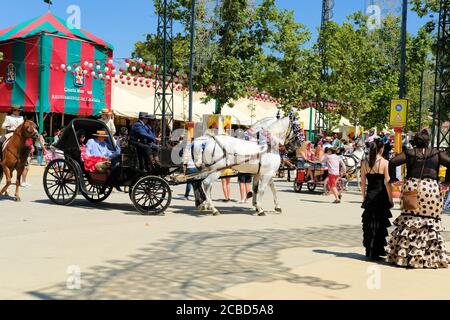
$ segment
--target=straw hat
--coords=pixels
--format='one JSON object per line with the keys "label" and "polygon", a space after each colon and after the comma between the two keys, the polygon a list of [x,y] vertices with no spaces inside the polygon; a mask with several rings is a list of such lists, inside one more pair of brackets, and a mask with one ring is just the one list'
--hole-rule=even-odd
{"label": "straw hat", "polygon": [[14,105],[11,106],[11,111],[17,111],[15,110],[20,111],[21,110],[20,106]]}
{"label": "straw hat", "polygon": [[106,109],[102,109],[101,113],[104,114],[108,114],[109,116],[112,112],[110,110]]}
{"label": "straw hat", "polygon": [[106,131],[102,130],[98,130],[95,134],[92,135],[94,136],[101,137],[105,137],[105,138],[109,137],[108,133]]}

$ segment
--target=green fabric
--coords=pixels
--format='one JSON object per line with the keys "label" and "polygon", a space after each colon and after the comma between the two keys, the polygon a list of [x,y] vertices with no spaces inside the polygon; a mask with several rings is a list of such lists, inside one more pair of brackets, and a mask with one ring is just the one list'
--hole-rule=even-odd
{"label": "green fabric", "polygon": [[41,72],[40,93],[39,95],[40,97],[37,110],[41,108],[41,104],[44,113],[50,113],[50,101],[49,97],[50,83],[50,66],[52,55],[52,49],[53,37],[43,34],[40,38],[40,45],[41,47],[40,52],[40,56]]}
{"label": "green fabric", "polygon": [[26,44],[22,42],[15,42],[13,46],[13,57],[14,63],[16,70],[16,81],[13,86],[12,93],[12,99],[11,101],[12,105],[24,106],[25,99],[26,77],[26,66],[25,62],[26,48]]}
{"label": "green fabric", "polygon": [[[78,40],[67,40],[67,65],[71,66],[75,63],[80,66],[81,54],[81,50],[82,42]],[[80,102],[79,100],[80,94],[78,93],[67,92],[66,95],[68,99],[65,100],[65,113],[70,114],[79,115],[79,106]],[[79,89],[74,86],[74,76],[69,73],[65,78],[65,88],[72,89]]]}

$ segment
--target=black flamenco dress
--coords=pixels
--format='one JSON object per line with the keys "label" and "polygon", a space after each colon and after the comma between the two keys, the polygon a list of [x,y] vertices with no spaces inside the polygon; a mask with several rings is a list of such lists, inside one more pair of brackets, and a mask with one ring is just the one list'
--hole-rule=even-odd
{"label": "black flamenco dress", "polygon": [[385,246],[387,245],[386,237],[388,236],[388,229],[391,225],[389,220],[392,216],[390,209],[392,207],[385,184],[385,178],[384,174],[372,173],[368,173],[366,177],[368,181],[366,197],[363,205],[364,211],[362,216],[363,230],[363,244],[366,249],[366,256],[373,260],[380,260],[380,257],[386,256]]}

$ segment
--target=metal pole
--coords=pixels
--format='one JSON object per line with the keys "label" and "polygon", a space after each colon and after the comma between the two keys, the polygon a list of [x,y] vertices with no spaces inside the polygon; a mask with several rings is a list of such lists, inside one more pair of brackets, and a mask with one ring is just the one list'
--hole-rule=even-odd
{"label": "metal pole", "polygon": [[421,72],[420,83],[420,96],[419,113],[419,123],[418,130],[421,130],[422,122],[422,116],[423,98],[423,88],[424,74],[424,70],[423,68]]}
{"label": "metal pole", "polygon": [[310,111],[309,128],[309,135],[308,140],[311,141],[313,140],[312,134],[313,136],[312,129],[312,120],[313,108],[314,107],[310,106]]}
{"label": "metal pole", "polygon": [[[161,133],[162,137],[167,138],[165,135],[166,131],[166,99],[167,77],[167,25],[168,19],[167,14],[167,0],[164,0],[163,7],[164,30],[163,41],[163,77],[162,96],[163,94],[162,105],[162,123],[161,127],[162,131]],[[162,145],[166,145],[166,141],[162,141]]]}
{"label": "metal pole", "polygon": [[193,104],[193,80],[194,58],[194,50],[195,28],[195,10],[196,0],[192,0],[191,12],[191,16],[190,45],[190,68],[189,91],[190,89],[189,96],[189,122],[192,122]]}
{"label": "metal pole", "polygon": [[404,100],[406,92],[405,87],[405,81],[406,59],[406,47],[407,25],[407,16],[408,4],[408,0],[403,0],[402,18],[401,41],[401,53],[400,70],[399,93],[399,98]]}

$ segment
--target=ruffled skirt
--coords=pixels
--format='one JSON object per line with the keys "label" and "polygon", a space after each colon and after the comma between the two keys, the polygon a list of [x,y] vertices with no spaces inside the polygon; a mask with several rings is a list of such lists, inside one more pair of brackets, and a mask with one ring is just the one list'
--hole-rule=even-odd
{"label": "ruffled skirt", "polygon": [[366,256],[372,259],[378,259],[379,257],[386,256],[385,248],[387,244],[386,238],[388,235],[388,229],[391,225],[389,220],[392,216],[389,209],[387,208],[371,209],[373,208],[365,210],[362,216],[363,232],[363,244],[366,249]]}
{"label": "ruffled skirt", "polygon": [[440,217],[442,210],[442,199],[437,181],[428,179],[420,181],[414,178],[407,181],[406,190],[419,190],[419,209],[414,211],[402,211],[402,215],[394,221],[395,229],[392,233],[386,249],[387,254],[387,262],[395,264],[399,266],[417,268],[447,268],[450,261],[447,252],[444,240],[441,234],[443,229]]}

